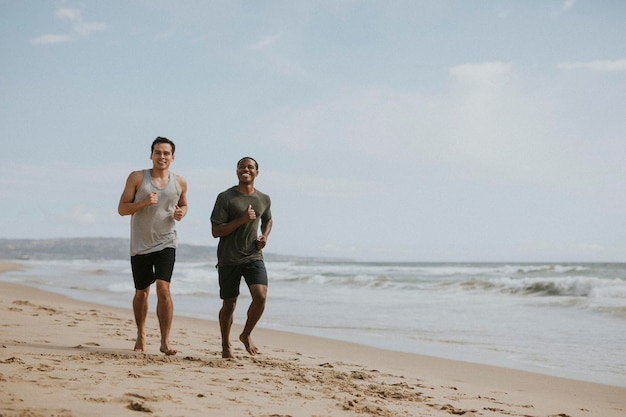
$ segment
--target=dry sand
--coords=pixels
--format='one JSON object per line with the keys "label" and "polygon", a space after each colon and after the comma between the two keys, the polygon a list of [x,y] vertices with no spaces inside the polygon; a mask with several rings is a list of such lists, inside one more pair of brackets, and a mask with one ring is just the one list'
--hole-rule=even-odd
{"label": "dry sand", "polygon": [[[175,316],[171,340],[178,353],[175,357],[160,354],[158,327],[153,304],[148,319],[148,353],[136,353],[132,350],[136,331],[131,311],[78,301],[25,286],[0,282],[0,417],[175,416],[268,417],[403,416],[495,416],[622,417],[626,415],[626,388],[577,381],[506,369],[383,350],[337,341],[257,328],[253,337],[262,354],[250,357],[238,341],[234,340],[236,359],[222,359],[217,322]],[[20,267],[14,263],[0,262],[0,271]],[[241,327],[235,326],[233,336]]]}

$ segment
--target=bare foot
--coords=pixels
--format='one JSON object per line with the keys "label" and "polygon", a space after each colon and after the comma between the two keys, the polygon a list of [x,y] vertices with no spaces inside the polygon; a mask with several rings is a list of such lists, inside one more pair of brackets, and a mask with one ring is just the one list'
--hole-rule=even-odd
{"label": "bare foot", "polygon": [[141,334],[138,334],[136,341],[136,343],[134,349],[135,352],[145,352],[146,347],[145,342],[145,336]]}
{"label": "bare foot", "polygon": [[240,340],[244,345],[249,354],[254,356],[255,355],[259,353],[258,349],[253,343],[250,336],[244,336],[242,333],[239,338]]}
{"label": "bare foot", "polygon": [[177,351],[178,350],[172,349],[166,344],[162,344],[160,348],[160,351],[166,355],[170,356],[175,355],[176,355]]}
{"label": "bare foot", "polygon": [[222,358],[234,358],[233,354],[232,353],[231,346],[229,345],[227,346],[223,346],[222,354]]}

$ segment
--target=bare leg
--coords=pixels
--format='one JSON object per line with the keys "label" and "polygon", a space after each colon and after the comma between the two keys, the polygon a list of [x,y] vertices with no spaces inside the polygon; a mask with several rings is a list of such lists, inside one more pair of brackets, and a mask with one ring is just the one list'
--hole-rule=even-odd
{"label": "bare leg", "polygon": [[236,306],[237,298],[233,298],[229,299],[225,299],[219,313],[219,321],[222,340],[222,358],[234,358],[230,343],[230,332],[233,322],[234,313]]}
{"label": "bare leg", "polygon": [[162,280],[156,280],[157,302],[157,316],[159,321],[161,336],[161,342],[160,351],[167,355],[174,355],[178,352],[174,349],[172,349],[169,343],[169,335],[173,318],[173,305],[170,292],[170,283]]}
{"label": "bare leg", "polygon": [[252,301],[247,313],[247,320],[243,331],[239,337],[240,340],[244,345],[246,349],[251,355],[255,355],[259,353],[258,348],[253,343],[251,337],[251,333],[261,317],[264,311],[267,293],[267,285],[254,284],[249,286],[250,292],[252,297]]}
{"label": "bare leg", "polygon": [[145,324],[148,311],[148,296],[150,291],[150,287],[143,290],[136,290],[133,300],[133,307],[134,315],[137,327],[137,337],[134,351],[139,352],[144,352],[146,349],[146,339]]}

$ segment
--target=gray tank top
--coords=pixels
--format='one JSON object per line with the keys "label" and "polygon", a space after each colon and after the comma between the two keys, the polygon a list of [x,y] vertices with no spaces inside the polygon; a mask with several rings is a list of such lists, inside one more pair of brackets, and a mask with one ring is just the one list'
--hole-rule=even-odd
{"label": "gray tank top", "polygon": [[150,170],[146,168],[143,172],[143,181],[135,195],[134,202],[140,201],[145,198],[152,192],[158,192],[158,203],[142,209],[131,215],[131,233],[130,252],[131,256],[156,252],[166,248],[176,248],[177,237],[173,215],[176,206],[180,198],[180,194],[176,182],[175,176],[171,171],[168,184],[161,189],[156,187],[151,181]]}

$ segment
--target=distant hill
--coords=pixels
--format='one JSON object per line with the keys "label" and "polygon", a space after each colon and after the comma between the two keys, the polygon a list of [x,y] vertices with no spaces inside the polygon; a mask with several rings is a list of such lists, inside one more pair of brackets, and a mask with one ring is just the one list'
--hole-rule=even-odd
{"label": "distant hill", "polygon": [[[78,260],[82,259],[93,260],[129,259],[129,239],[123,238],[59,238],[57,239],[0,239],[0,259],[21,259],[48,260],[52,259],[71,260]],[[216,246],[195,245],[179,243],[177,250],[177,260],[189,262],[216,262]],[[264,252],[264,258],[269,261],[282,261],[312,259],[285,255],[280,255]]]}
{"label": "distant hill", "polygon": [[[61,238],[57,239],[0,239],[0,258],[7,259],[61,259],[65,260],[72,259],[129,259],[129,239],[121,238]],[[208,246],[199,246],[184,244],[178,244],[177,259],[187,261],[199,261],[216,260],[216,248]]]}

